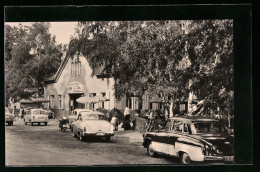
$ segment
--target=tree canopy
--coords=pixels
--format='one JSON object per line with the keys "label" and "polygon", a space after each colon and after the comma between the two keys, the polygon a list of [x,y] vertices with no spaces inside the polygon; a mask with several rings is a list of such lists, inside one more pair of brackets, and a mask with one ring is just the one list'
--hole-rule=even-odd
{"label": "tree canopy", "polygon": [[136,94],[141,96],[145,91],[151,95],[161,95],[164,99],[171,100],[187,100],[189,93],[194,92],[198,99],[204,100],[206,111],[219,107],[222,112],[231,111],[233,106],[233,20],[212,20],[190,21],[180,21],[120,21],[80,22],[77,29],[77,35],[71,39],[68,52],[72,56],[80,53],[87,58],[93,68],[104,66],[103,73],[110,73],[115,80],[115,93],[118,98],[128,92]]}
{"label": "tree canopy", "polygon": [[56,45],[55,36],[51,36],[49,32],[50,24],[48,23],[34,23],[30,26],[25,26],[21,25],[12,27],[8,25],[5,25],[5,78],[6,98],[8,99],[11,97],[15,99],[26,98],[33,96],[39,96],[43,95],[44,91],[43,86],[43,81],[57,70],[61,62],[62,52],[61,54],[62,45]]}

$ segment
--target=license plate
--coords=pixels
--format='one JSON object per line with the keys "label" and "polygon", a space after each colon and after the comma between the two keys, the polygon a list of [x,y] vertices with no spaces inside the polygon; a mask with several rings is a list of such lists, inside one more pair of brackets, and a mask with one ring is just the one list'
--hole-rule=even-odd
{"label": "license plate", "polygon": [[104,136],[105,134],[106,133],[99,132],[95,135],[100,136]]}
{"label": "license plate", "polygon": [[234,161],[234,156],[225,156],[224,159],[226,161]]}

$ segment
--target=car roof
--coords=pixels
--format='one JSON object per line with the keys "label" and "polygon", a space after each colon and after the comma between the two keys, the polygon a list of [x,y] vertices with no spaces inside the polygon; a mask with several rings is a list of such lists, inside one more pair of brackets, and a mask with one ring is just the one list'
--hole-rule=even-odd
{"label": "car roof", "polygon": [[41,110],[44,111],[46,110],[42,109],[38,108],[40,109],[31,109],[31,111]]}
{"label": "car roof", "polygon": [[95,111],[91,111],[89,112],[85,112],[81,115],[86,115],[93,114],[106,115],[104,113]]}
{"label": "car roof", "polygon": [[183,116],[179,117],[172,117],[168,119],[175,120],[179,120],[189,122],[208,122],[213,121],[211,122],[215,121],[213,122],[218,122],[219,120],[213,118],[198,116]]}
{"label": "car roof", "polygon": [[88,112],[93,112],[93,110],[87,109],[75,109],[72,111],[81,112],[81,111]]}

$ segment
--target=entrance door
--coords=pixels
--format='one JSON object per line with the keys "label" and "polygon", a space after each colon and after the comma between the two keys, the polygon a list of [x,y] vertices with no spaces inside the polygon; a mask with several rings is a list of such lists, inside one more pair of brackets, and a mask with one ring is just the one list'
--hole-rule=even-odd
{"label": "entrance door", "polygon": [[69,94],[70,98],[69,100],[70,108],[70,112],[75,109],[79,108],[79,104],[76,100],[84,95],[82,94]]}

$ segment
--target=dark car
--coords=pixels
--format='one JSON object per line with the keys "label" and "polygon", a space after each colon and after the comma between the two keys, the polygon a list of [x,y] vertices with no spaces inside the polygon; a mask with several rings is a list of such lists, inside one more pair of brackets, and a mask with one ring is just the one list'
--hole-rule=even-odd
{"label": "dark car", "polygon": [[173,117],[167,120],[165,127],[160,124],[155,124],[149,132],[144,133],[143,138],[143,145],[147,150],[148,155],[152,157],[159,153],[165,154],[173,156],[180,158],[182,164],[188,164],[192,162],[230,162],[234,162],[234,139],[227,132],[223,125],[217,120],[208,118],[194,117]]}

